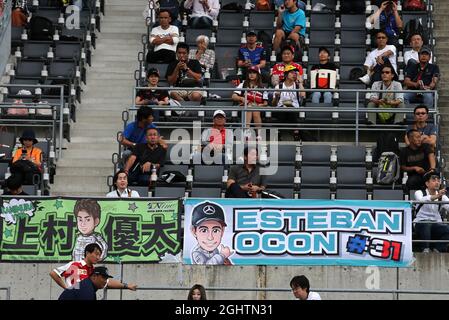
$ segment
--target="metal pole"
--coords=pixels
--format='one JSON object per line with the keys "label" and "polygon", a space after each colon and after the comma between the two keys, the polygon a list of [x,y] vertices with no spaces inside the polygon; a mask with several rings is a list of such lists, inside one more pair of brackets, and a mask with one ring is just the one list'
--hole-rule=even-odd
{"label": "metal pole", "polygon": [[356,124],[356,132],[355,130],[356,137],[355,135],[356,146],[360,145],[359,144],[359,91],[356,91],[356,120],[355,118]]}
{"label": "metal pole", "polygon": [[[120,266],[120,282],[123,282],[123,265],[121,261],[119,262]],[[124,290],[120,289],[120,300],[122,300],[123,296],[123,291]]]}
{"label": "metal pole", "polygon": [[[58,160],[61,159],[62,159],[62,150],[63,136],[63,132],[64,112],[64,86],[62,85],[59,87],[61,88],[60,93],[60,118],[59,137],[59,142],[58,151],[59,155]],[[70,114],[69,112],[69,116],[70,118]]]}

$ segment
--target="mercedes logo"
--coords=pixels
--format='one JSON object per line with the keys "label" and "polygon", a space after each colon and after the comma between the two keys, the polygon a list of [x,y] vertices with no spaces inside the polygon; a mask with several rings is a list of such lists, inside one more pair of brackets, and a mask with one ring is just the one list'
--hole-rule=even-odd
{"label": "mercedes logo", "polygon": [[206,205],[203,209],[203,213],[207,215],[211,215],[215,214],[215,208],[211,205]]}

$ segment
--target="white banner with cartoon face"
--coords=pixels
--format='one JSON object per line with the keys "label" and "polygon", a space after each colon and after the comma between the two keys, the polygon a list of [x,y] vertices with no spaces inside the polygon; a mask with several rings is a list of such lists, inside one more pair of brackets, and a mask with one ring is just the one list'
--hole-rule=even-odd
{"label": "white banner with cartoon face", "polygon": [[183,258],[185,264],[264,265],[338,265],[361,266],[405,267],[412,263],[411,204],[404,201],[311,200],[243,199],[192,199],[185,199],[184,241]]}

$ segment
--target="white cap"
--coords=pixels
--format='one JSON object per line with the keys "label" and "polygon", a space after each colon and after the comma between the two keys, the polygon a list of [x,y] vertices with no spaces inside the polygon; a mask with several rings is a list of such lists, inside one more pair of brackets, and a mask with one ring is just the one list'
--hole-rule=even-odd
{"label": "white cap", "polygon": [[214,119],[217,115],[221,115],[226,118],[226,115],[224,111],[222,110],[216,110],[213,115]]}

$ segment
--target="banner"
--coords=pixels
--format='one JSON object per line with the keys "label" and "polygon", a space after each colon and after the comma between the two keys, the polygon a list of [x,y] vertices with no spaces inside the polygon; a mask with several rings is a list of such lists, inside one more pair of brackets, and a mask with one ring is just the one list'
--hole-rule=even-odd
{"label": "banner", "polygon": [[131,200],[113,199],[109,200],[61,198],[25,198],[19,199],[3,197],[1,202],[0,221],[0,261],[62,261],[81,260],[84,256],[84,249],[87,244],[94,242],[98,243],[102,249],[102,257],[104,262],[180,262],[181,240],[181,221],[178,213],[179,199],[167,200],[140,200],[136,197]]}
{"label": "banner", "polygon": [[183,258],[185,264],[262,265],[338,265],[361,266],[405,267],[412,263],[411,204],[403,201],[308,200],[248,199],[185,199],[185,214]]}

